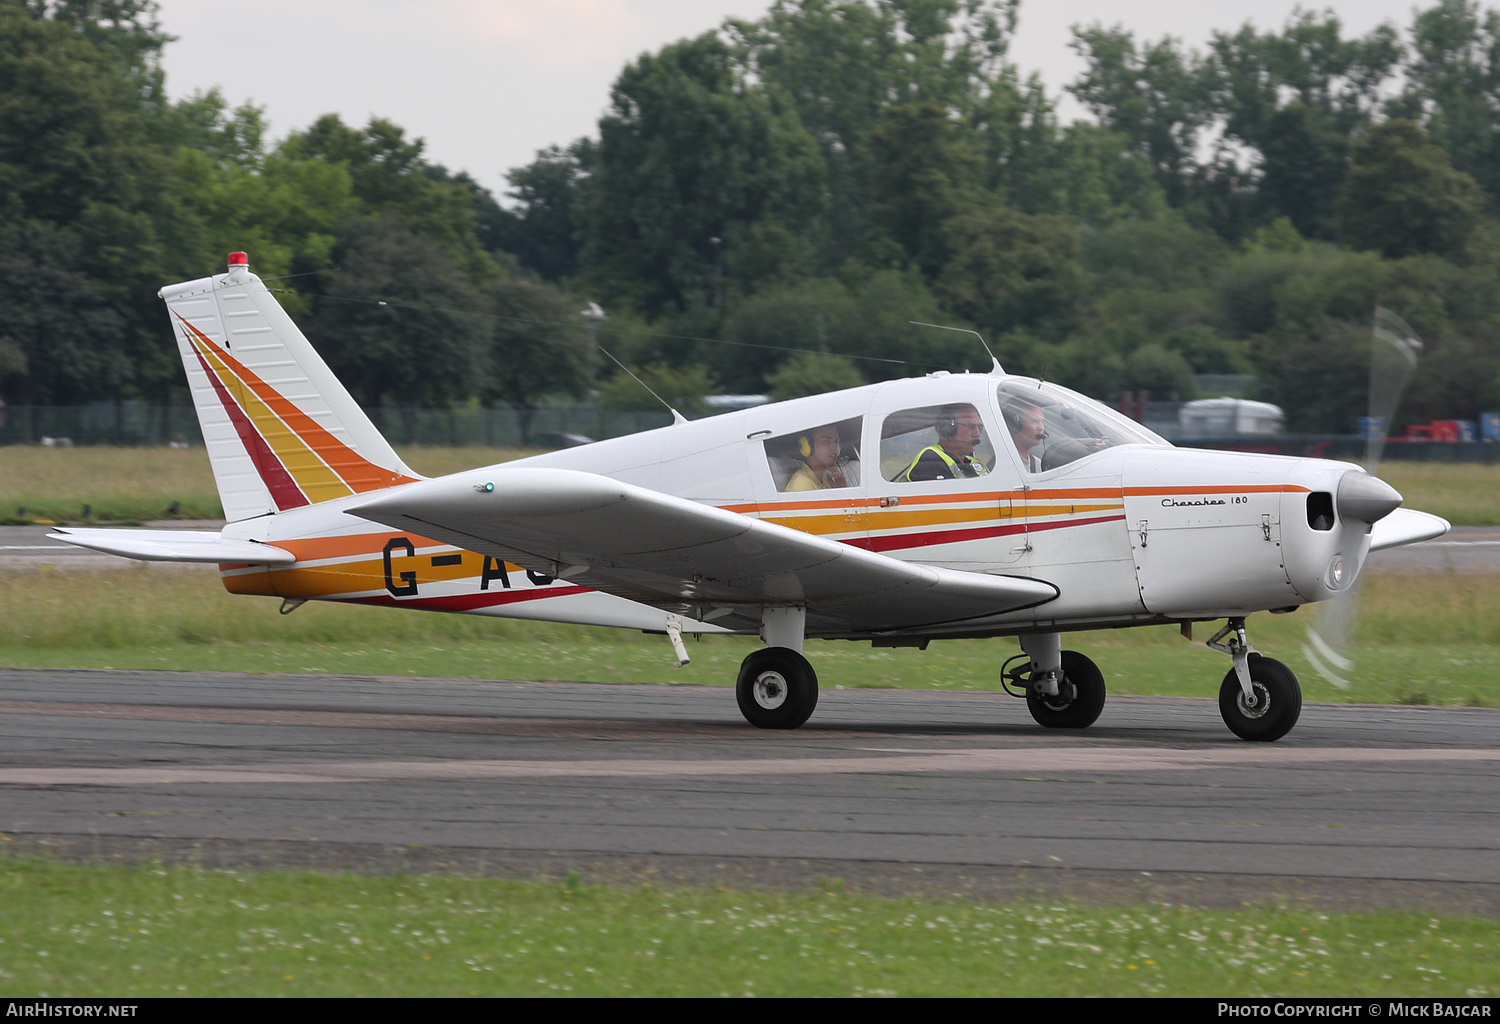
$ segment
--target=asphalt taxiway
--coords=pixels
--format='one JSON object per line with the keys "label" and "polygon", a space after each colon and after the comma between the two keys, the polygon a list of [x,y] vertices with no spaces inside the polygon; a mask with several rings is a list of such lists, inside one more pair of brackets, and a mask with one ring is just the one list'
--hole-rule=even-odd
{"label": "asphalt taxiway", "polygon": [[1220,906],[1273,898],[1333,908],[1399,905],[1500,916],[1500,715],[1492,709],[1308,705],[1296,730],[1277,744],[1245,744],[1226,731],[1210,699],[1112,698],[1096,726],[1078,733],[1035,727],[1021,702],[1001,695],[891,691],[825,691],[809,725],[787,733],[747,727],[728,688],[197,673],[2,669],[0,681],[0,846],[97,859],[149,857],[214,866],[303,865],[361,870],[450,869],[536,876],[578,872],[589,879],[799,887],[834,877],[865,889],[1001,897],[1031,893],[1128,900],[1146,896]]}

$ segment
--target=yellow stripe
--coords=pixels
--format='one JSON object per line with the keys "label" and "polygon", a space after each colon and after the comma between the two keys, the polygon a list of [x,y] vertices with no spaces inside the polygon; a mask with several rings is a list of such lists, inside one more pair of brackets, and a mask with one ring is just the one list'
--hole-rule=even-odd
{"label": "yellow stripe", "polygon": [[309,501],[318,503],[354,493],[350,487],[310,448],[245,384],[231,372],[210,346],[200,346],[202,351],[227,389],[241,407]]}
{"label": "yellow stripe", "polygon": [[[384,590],[386,586],[383,557],[352,561],[307,568],[296,567],[272,568],[272,584],[279,595],[289,597],[318,598]],[[407,557],[403,551],[392,556],[392,577],[397,586],[402,586],[401,572],[415,572],[418,586],[472,578],[477,585],[485,557],[471,552],[460,552],[463,561],[456,565],[433,567],[429,552]],[[500,580],[494,578],[489,587],[494,590],[506,589]],[[505,562],[506,573],[520,572],[520,567]]]}
{"label": "yellow stripe", "polygon": [[1123,511],[1123,505],[1115,503],[1109,504],[1092,504],[1028,505],[1027,512],[1028,518],[1038,518],[1050,516],[1088,513],[1104,511]]}

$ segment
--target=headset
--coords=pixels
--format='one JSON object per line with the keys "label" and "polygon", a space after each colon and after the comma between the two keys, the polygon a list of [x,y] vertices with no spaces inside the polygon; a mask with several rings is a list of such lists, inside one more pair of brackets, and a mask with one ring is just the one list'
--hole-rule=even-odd
{"label": "headset", "polygon": [[810,457],[813,450],[813,446],[810,437],[806,435],[802,435],[797,438],[797,450],[804,459]]}
{"label": "headset", "polygon": [[[973,407],[968,405],[946,406],[934,422],[935,429],[939,437],[943,439],[950,439],[957,435],[958,429],[957,415],[965,411],[971,411]],[[983,433],[983,426],[981,422],[981,433]]]}
{"label": "headset", "polygon": [[[1040,407],[1024,400],[1014,399],[1002,405],[1002,415],[1007,426],[1013,434],[1021,434],[1024,429],[1023,412],[1034,412],[1041,416],[1045,415]],[[1037,442],[1047,439],[1050,435],[1045,429],[1045,419],[1036,436]]]}

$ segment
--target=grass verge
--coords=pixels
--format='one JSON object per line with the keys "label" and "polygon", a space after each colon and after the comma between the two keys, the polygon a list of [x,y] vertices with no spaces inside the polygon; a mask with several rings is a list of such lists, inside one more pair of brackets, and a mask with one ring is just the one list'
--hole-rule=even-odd
{"label": "grass verge", "polygon": [[[621,630],[312,603],[281,617],[275,599],[234,597],[223,591],[214,572],[133,568],[116,571],[9,571],[0,576],[0,664],[17,667],[215,670],[272,673],[318,672],[507,679],[728,685],[756,639],[708,636],[688,644],[692,665],[675,669],[666,638]],[[1337,690],[1318,676],[1302,654],[1305,632],[1317,609],[1286,616],[1256,615],[1248,623],[1256,647],[1292,666],[1311,701],[1500,706],[1500,595],[1491,576],[1374,576],[1365,581],[1355,685]],[[838,641],[810,642],[808,651],[824,687],[998,691],[1000,663],[1020,648],[1012,639],[936,641],[925,652]],[[1229,661],[1167,627],[1070,634],[1064,647],[1082,651],[1101,664],[1111,693],[1215,697]],[[1212,626],[1199,625],[1197,640],[1207,639]]]}
{"label": "grass verge", "polygon": [[515,996],[519,995],[994,996],[1493,996],[1500,988],[1500,925],[1493,921],[1392,912],[1333,914],[1255,906],[1228,913],[1157,904],[1104,907],[1054,901],[993,904],[875,897],[845,891],[834,881],[811,893],[583,886],[576,882],[522,882],[435,875],[380,877],[280,872],[250,874],[161,868],[92,867],[14,859],[0,861],[0,993],[9,996]]}
{"label": "grass verge", "polygon": [[[0,445],[0,523],[15,524],[33,523],[138,522],[170,518],[213,520],[223,518],[222,508],[206,451],[200,447],[188,449],[106,447],[52,448]],[[403,459],[420,474],[435,476],[518,458],[529,453],[512,449],[407,447],[399,451]]]}

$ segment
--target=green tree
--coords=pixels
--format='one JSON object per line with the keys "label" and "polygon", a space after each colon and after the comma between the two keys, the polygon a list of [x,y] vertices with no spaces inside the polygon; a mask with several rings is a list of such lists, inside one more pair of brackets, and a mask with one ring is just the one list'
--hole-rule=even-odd
{"label": "green tree", "polygon": [[1211,119],[1202,62],[1195,54],[1187,53],[1172,38],[1137,46],[1133,34],[1120,27],[1108,29],[1099,24],[1086,28],[1074,28],[1072,46],[1085,60],[1089,67],[1069,89],[1095,116],[1100,124],[1129,140],[1133,149],[1148,161],[1167,200],[1173,207],[1185,204],[1198,142]]}
{"label": "green tree", "polygon": [[1196,396],[1192,367],[1182,355],[1154,342],[1150,342],[1136,349],[1125,361],[1124,381],[1128,389],[1148,391],[1155,400],[1188,401]]}
{"label": "green tree", "polygon": [[105,294],[83,269],[75,237],[47,224],[34,224],[27,229],[0,229],[0,386],[7,401],[14,404],[61,405],[115,397],[130,378],[132,369],[126,345],[125,321],[109,304]]}
{"label": "green tree", "polygon": [[1236,32],[1215,32],[1203,71],[1216,114],[1223,119],[1225,136],[1259,152],[1261,220],[1286,214],[1304,237],[1332,239],[1336,233],[1335,201],[1343,178],[1350,136],[1368,123],[1382,100],[1381,90],[1401,62],[1402,50],[1394,27],[1382,24],[1360,39],[1344,39],[1340,20],[1330,12],[1317,13],[1298,9],[1279,32],[1260,33],[1249,22]]}
{"label": "green tree", "polygon": [[954,217],[943,225],[952,255],[934,287],[937,297],[961,317],[996,334],[1022,329],[1058,333],[1074,318],[1084,291],[1084,275],[1078,259],[1078,243],[1068,223],[1060,217],[1031,216],[1001,207]]}
{"label": "green tree", "polygon": [[821,168],[815,144],[791,114],[746,80],[730,48],[714,34],[673,44],[626,67],[613,87],[610,112],[602,119],[596,171],[590,181],[591,208],[585,260],[609,298],[622,298],[653,316],[696,303],[712,305],[722,293],[721,261],[760,220],[802,225],[818,217],[822,206]]}
{"label": "green tree", "polygon": [[778,0],[759,22],[731,22],[725,29],[748,73],[789,108],[818,146],[829,198],[824,223],[827,229],[818,233],[818,273],[832,272],[853,257],[868,261],[869,212],[882,158],[870,146],[872,135],[887,120],[890,107],[925,103],[946,111],[968,136],[984,135],[985,141],[970,148],[989,163],[991,188],[1008,187],[1027,177],[1035,163],[1017,157],[1037,132],[1047,139],[1053,130],[1038,89],[1021,90],[1004,59],[1015,25],[1018,0],[895,0],[873,4],[864,0]]}
{"label": "green tree", "polygon": [[332,256],[343,272],[329,276],[314,299],[308,333],[342,381],[369,407],[389,399],[408,409],[466,398],[475,392],[481,369],[482,301],[458,268],[436,243],[412,230],[396,217],[386,216],[351,220],[339,234]]}
{"label": "green tree", "polygon": [[623,372],[618,372],[598,387],[598,403],[602,408],[630,411],[646,411],[663,410],[657,396],[684,415],[695,415],[708,411],[703,398],[718,391],[720,386],[714,376],[702,366],[676,368],[656,363],[634,371],[640,382]]}
{"label": "green tree", "polygon": [[564,295],[546,286],[512,278],[493,287],[490,293],[492,319],[485,350],[484,398],[488,401],[502,401],[518,411],[523,445],[530,443],[534,412],[544,399],[561,395],[581,397],[592,381],[591,349],[580,317]]}
{"label": "green tree", "polygon": [[414,232],[440,245],[478,287],[496,277],[496,267],[479,246],[475,231],[473,183],[455,180],[423,159],[424,140],[407,138],[404,129],[385,119],[374,116],[363,130],[346,127],[336,114],[322,116],[307,129],[292,134],[281,147],[290,158],[301,160],[317,159],[344,169],[350,177],[353,194],[365,214],[396,216]]}
{"label": "green tree", "polygon": [[840,281],[829,279],[810,279],[792,285],[763,291],[738,303],[725,320],[722,337],[728,344],[709,356],[717,376],[729,389],[754,394],[766,388],[781,366],[796,356],[791,350],[801,349],[819,353],[860,351],[858,301]]}
{"label": "green tree", "polygon": [[1404,119],[1382,123],[1354,146],[1348,178],[1339,205],[1342,240],[1356,249],[1374,250],[1393,258],[1420,253],[1433,253],[1452,258],[1462,258],[1481,208],[1478,189],[1470,175],[1454,170],[1445,152],[1431,143],[1418,125]]}
{"label": "green tree", "polygon": [[870,134],[869,143],[873,164],[870,204],[871,227],[880,236],[870,247],[869,259],[875,266],[892,261],[880,257],[888,251],[898,264],[909,262],[920,268],[929,279],[935,278],[952,257],[948,221],[992,204],[994,199],[980,186],[980,163],[957,125],[951,122],[945,109],[930,101],[893,106]]}
{"label": "green tree", "polygon": [[1367,412],[1370,356],[1370,326],[1368,320],[1360,322],[1323,320],[1306,329],[1284,329],[1255,339],[1255,363],[1260,369],[1255,396],[1282,407],[1287,431],[1297,433],[1356,433],[1359,417]]}
{"label": "green tree", "polygon": [[506,211],[496,244],[514,254],[520,262],[543,278],[554,282],[575,276],[579,272],[584,222],[588,206],[587,184],[595,161],[596,145],[590,138],[578,139],[565,150],[555,146],[540,151],[533,163],[507,172],[508,194],[515,207]]}
{"label": "green tree", "polygon": [[818,353],[802,353],[791,357],[767,379],[769,397],[774,401],[821,394],[857,387],[866,382],[851,360],[843,356]]}
{"label": "green tree", "polygon": [[1486,193],[1492,210],[1500,204],[1500,127],[1494,112],[1500,105],[1500,11],[1482,10],[1476,0],[1441,0],[1432,7],[1415,13],[1411,30],[1412,46],[1405,66],[1406,90],[1391,106],[1392,115],[1421,121],[1434,144],[1446,151],[1456,169],[1474,177]]}

